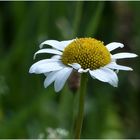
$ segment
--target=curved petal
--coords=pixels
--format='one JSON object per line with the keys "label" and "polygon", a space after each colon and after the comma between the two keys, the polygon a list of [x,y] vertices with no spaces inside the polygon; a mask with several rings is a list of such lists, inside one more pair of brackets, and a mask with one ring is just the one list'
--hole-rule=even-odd
{"label": "curved petal", "polygon": [[51,59],[44,59],[42,60],[41,60],[33,64],[32,66],[36,64],[37,65],[39,65],[52,62],[57,62],[61,60]]}
{"label": "curved petal", "polygon": [[52,59],[57,59],[57,60],[61,59],[61,56],[59,55],[55,55],[50,58]]}
{"label": "curved petal", "polygon": [[116,64],[115,62],[111,62],[111,63],[105,66],[106,67],[111,69],[122,70],[128,71],[132,71],[133,69],[129,67]]}
{"label": "curved petal", "polygon": [[89,72],[91,76],[92,77],[97,79],[103,82],[106,82],[110,84],[115,87],[119,86],[118,85],[118,78],[115,72],[107,68],[100,68],[102,69],[92,70],[94,71],[89,71]]}
{"label": "curved petal", "polygon": [[119,59],[128,58],[132,58],[137,57],[137,55],[133,53],[118,53],[111,56],[113,59]]}
{"label": "curved petal", "polygon": [[39,47],[42,48],[45,44],[48,45],[49,45],[59,50],[63,51],[66,46],[70,44],[73,40],[62,41],[52,40],[48,40],[44,41],[43,43],[41,43]]}
{"label": "curved petal", "polygon": [[114,42],[107,44],[106,47],[109,51],[111,51],[115,49],[120,47],[121,48],[125,47],[124,46],[122,43]]}
{"label": "curved petal", "polygon": [[60,47],[59,44],[60,42],[56,40],[47,40],[43,42],[42,42],[39,47],[41,48],[45,45],[48,45],[53,47],[59,50],[60,50],[62,49],[58,47]]}
{"label": "curved petal", "polygon": [[44,87],[46,88],[53,82],[54,82],[58,72],[60,71],[54,71],[49,73],[44,81]]}
{"label": "curved petal", "polygon": [[70,65],[70,66],[77,70],[81,68],[81,65],[77,63],[73,63],[68,65]]}
{"label": "curved petal", "polygon": [[56,77],[54,85],[56,93],[57,92],[59,92],[63,87],[66,81],[70,75],[73,69],[68,67],[65,67],[65,68],[61,70],[57,73],[57,77]]}
{"label": "curved petal", "polygon": [[53,59],[51,59],[52,61],[45,60],[41,60],[32,65],[29,71],[29,73],[34,73],[38,74],[45,73],[58,70],[62,69],[66,66],[62,64],[61,61]]}
{"label": "curved petal", "polygon": [[54,49],[42,49],[38,51],[34,54],[34,60],[36,56],[36,55],[40,53],[48,53],[53,54],[62,55],[62,52],[59,51]]}

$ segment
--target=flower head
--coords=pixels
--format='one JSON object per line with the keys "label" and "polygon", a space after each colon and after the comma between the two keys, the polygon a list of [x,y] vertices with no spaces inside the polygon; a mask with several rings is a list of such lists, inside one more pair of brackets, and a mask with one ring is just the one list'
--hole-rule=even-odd
{"label": "flower head", "polygon": [[[32,65],[29,71],[31,73],[41,74],[41,73],[45,74],[46,78],[44,82],[44,86],[47,87],[52,83],[54,82],[55,91],[58,92],[62,89],[66,81],[69,77],[73,70],[75,70],[81,73],[89,72],[92,78],[97,79],[103,82],[106,82],[110,84],[115,87],[119,86],[118,85],[118,78],[116,72],[113,70],[123,70],[130,71],[133,69],[132,68],[120,65],[119,66],[116,62],[117,59],[130,58],[136,57],[138,55],[131,53],[119,53],[112,55],[110,52],[117,48],[122,48],[125,46],[121,43],[114,42],[105,46],[103,42],[100,41],[93,38],[76,38],[76,39],[65,41],[48,40],[42,43],[41,43],[40,47],[41,49],[35,53],[34,58],[35,58],[37,54],[43,53],[47,53],[54,54],[54,56],[49,59],[47,59],[41,60]],[[50,48],[42,49],[42,48],[45,44],[53,47],[52,48],[51,50]]]}

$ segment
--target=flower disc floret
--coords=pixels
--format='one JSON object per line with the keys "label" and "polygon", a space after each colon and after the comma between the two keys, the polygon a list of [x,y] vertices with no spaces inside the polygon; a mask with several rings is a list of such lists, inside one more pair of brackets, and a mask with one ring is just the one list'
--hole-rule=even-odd
{"label": "flower disc floret", "polygon": [[80,39],[76,39],[65,48],[63,53],[62,56],[62,62],[66,65],[74,63],[76,63],[80,64],[83,69],[87,69],[94,70],[104,66],[110,63],[111,59],[110,53],[104,45],[103,42],[97,40],[93,38],[78,38]]}

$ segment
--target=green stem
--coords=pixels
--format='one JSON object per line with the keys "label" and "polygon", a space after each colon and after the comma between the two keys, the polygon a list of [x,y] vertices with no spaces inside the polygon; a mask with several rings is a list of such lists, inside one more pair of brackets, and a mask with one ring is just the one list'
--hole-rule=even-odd
{"label": "green stem", "polygon": [[84,113],[84,101],[85,97],[86,89],[87,75],[86,74],[82,74],[81,77],[80,87],[79,94],[79,100],[78,113],[76,123],[75,135],[75,139],[80,139],[80,137],[82,128]]}

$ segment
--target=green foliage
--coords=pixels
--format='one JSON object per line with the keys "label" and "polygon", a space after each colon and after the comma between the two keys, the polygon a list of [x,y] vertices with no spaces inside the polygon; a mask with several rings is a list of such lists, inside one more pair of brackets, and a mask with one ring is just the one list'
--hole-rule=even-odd
{"label": "green foliage", "polygon": [[[139,44],[140,45],[139,35],[140,37],[139,18],[139,2],[87,2],[83,1],[55,2],[18,2],[0,2],[0,138],[39,138],[40,133],[46,133],[45,130],[50,127],[54,129],[59,128],[66,129],[71,134],[73,115],[76,109],[76,103],[75,96],[69,89],[67,85],[65,87],[60,93],[54,93],[53,85],[45,89],[43,86],[43,81],[45,77],[42,75],[29,74],[28,71],[31,65],[36,61],[47,56],[38,56],[36,60],[33,60],[33,55],[38,49],[39,44],[45,40],[50,39],[62,40],[75,38],[76,37],[94,37],[98,39],[103,40],[106,44],[115,41],[121,42],[125,44],[125,51],[129,51],[136,52],[139,56],[140,52]],[[140,74],[140,66],[138,58],[128,61],[128,64],[126,61],[121,62],[134,68],[134,72],[119,72],[119,88],[114,88],[107,84],[89,78],[88,85],[88,91],[86,96],[84,121],[82,134],[82,138],[140,138],[140,114],[139,107],[140,89],[139,84]]]}

